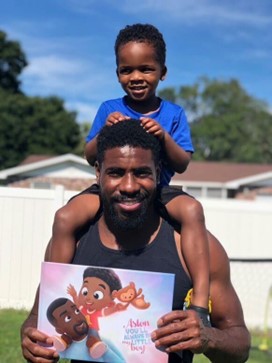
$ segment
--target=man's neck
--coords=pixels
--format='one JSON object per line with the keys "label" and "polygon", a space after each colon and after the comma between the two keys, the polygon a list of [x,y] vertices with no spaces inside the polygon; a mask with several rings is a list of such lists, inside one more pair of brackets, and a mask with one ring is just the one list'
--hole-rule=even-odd
{"label": "man's neck", "polygon": [[160,227],[161,221],[160,216],[155,212],[151,213],[146,221],[140,228],[130,229],[125,230],[117,227],[114,225],[110,225],[105,219],[103,214],[99,221],[98,224],[99,233],[102,244],[111,249],[118,250],[137,250],[143,248],[147,245],[153,241],[157,234]]}

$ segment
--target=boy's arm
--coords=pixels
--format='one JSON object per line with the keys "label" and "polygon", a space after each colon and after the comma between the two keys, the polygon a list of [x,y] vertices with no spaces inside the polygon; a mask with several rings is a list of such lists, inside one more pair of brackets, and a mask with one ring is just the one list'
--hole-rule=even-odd
{"label": "boy's arm", "polygon": [[[53,340],[47,335],[43,333],[37,329],[38,314],[39,296],[39,286],[37,289],[33,306],[28,316],[24,322],[21,327],[21,343],[22,353],[24,357],[28,362],[35,363],[55,363],[58,359],[59,355],[55,350],[47,347],[53,347]],[[49,254],[50,243],[48,243],[45,255],[45,260],[48,260]]]}
{"label": "boy's arm", "polygon": [[183,173],[187,168],[192,156],[192,152],[187,152],[175,142],[169,134],[170,133],[164,132],[164,136],[162,141],[162,145],[163,145],[165,155],[167,159],[167,162],[174,171],[178,173]]}
{"label": "boy's arm", "polygon": [[[94,166],[96,160],[97,148],[97,136],[96,136],[88,142],[85,146],[85,156],[87,160],[90,165]],[[121,122],[125,120],[129,119],[129,117],[124,115],[120,112],[112,112],[107,116],[105,124],[108,126],[110,126],[118,122]]]}
{"label": "boy's arm", "polygon": [[147,132],[152,134],[158,138],[161,141],[165,156],[168,164],[175,172],[179,173],[183,173],[186,169],[191,159],[192,152],[187,152],[180,146],[176,143],[169,133],[165,131],[162,127],[156,120],[146,117],[141,117],[141,123]]}
{"label": "boy's arm", "polygon": [[94,166],[96,160],[97,148],[97,137],[96,135],[93,139],[86,143],[84,152],[86,159],[91,166]]}

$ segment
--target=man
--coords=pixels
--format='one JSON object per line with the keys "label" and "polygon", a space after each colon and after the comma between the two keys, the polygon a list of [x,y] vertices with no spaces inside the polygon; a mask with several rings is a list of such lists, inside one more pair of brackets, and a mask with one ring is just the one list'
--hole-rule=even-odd
{"label": "man", "polygon": [[[229,264],[225,251],[215,237],[209,233],[210,255],[210,293],[213,305],[211,316],[212,328],[205,327],[195,311],[182,309],[184,297],[192,285],[183,256],[179,237],[172,227],[159,216],[155,202],[159,177],[160,145],[157,139],[145,131],[136,120],[129,120],[110,126],[105,126],[99,134],[97,148],[97,179],[100,187],[103,213],[98,222],[91,226],[88,232],[79,243],[73,263],[78,264],[176,273],[173,310],[158,320],[158,328],[152,334],[153,344],[169,353],[169,363],[192,363],[192,353],[203,353],[214,363],[241,363],[247,360],[250,344],[250,337],[245,325],[241,305],[230,281]],[[39,342],[53,344],[50,339],[36,329],[37,299],[30,315],[22,327],[22,346],[24,357],[31,362],[48,363],[54,361],[58,354],[36,344]]]}
{"label": "man", "polygon": [[54,326],[57,333],[62,335],[52,337],[54,344],[54,348],[61,352],[61,357],[64,358],[74,356],[79,357],[85,361],[93,361],[97,359],[101,362],[125,363],[123,357],[119,354],[117,355],[116,349],[113,350],[100,340],[94,332],[93,329],[89,329],[86,317],[77,307],[75,303],[66,298],[58,298],[52,301],[47,310],[47,317],[50,323]]}

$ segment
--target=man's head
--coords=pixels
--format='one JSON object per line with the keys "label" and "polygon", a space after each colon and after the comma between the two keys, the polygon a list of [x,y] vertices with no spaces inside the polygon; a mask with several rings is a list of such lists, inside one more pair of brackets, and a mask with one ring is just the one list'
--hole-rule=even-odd
{"label": "man's head", "polygon": [[134,119],[130,119],[122,122],[119,122],[111,126],[104,126],[100,131],[97,138],[97,162],[101,165],[104,160],[106,151],[118,147],[129,146],[135,148],[140,148],[151,151],[155,167],[159,169],[161,157],[161,146],[158,138],[151,134],[147,133],[141,125],[140,120]]}
{"label": "man's head", "polygon": [[88,333],[88,325],[84,316],[78,309],[76,305],[70,300],[66,298],[58,298],[53,301],[49,306],[47,310],[47,317],[50,323],[55,327],[56,331],[60,334],[64,334],[70,337],[72,340],[79,341],[86,337]]}
{"label": "man's head", "polygon": [[97,178],[100,186],[105,218],[109,223],[124,230],[131,229],[140,228],[147,219],[148,215],[148,210],[153,210],[153,201],[156,195],[157,187],[159,179],[160,144],[158,139],[153,135],[147,133],[141,125],[139,121],[131,119],[117,123],[111,126],[105,126],[101,131],[97,139]]}
{"label": "man's head", "polygon": [[166,45],[162,35],[156,27],[150,24],[143,24],[137,23],[132,25],[128,25],[123,29],[121,29],[116,39],[115,45],[114,50],[115,48],[116,62],[118,67],[118,54],[120,47],[130,42],[146,43],[152,46],[155,50],[156,58],[162,69],[165,65],[166,55]]}

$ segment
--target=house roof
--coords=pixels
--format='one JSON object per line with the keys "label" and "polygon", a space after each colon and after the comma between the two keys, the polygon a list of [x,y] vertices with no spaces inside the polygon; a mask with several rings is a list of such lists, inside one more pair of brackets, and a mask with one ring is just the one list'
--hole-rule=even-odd
{"label": "house roof", "polygon": [[48,155],[30,155],[26,157],[19,165],[31,164],[32,163],[40,161],[49,159],[54,157],[56,156]]}
{"label": "house roof", "polygon": [[217,162],[213,162],[191,161],[186,171],[182,174],[178,174],[176,173],[172,180],[172,184],[187,184],[192,183],[211,184],[224,185],[230,188],[236,188],[244,184],[255,184],[259,186],[266,185],[272,185],[272,164],[259,164],[239,163]]}
{"label": "house roof", "polygon": [[22,163],[15,167],[10,168],[0,171],[0,179],[4,180],[9,178],[16,177],[36,176],[41,174],[45,174],[49,173],[54,174],[59,173],[60,169],[65,170],[63,169],[71,170],[71,174],[67,177],[89,177],[95,175],[94,168],[91,167],[84,158],[77,156],[73,154],[63,154],[65,155],[55,156],[55,157],[40,155],[32,155],[25,159]]}

